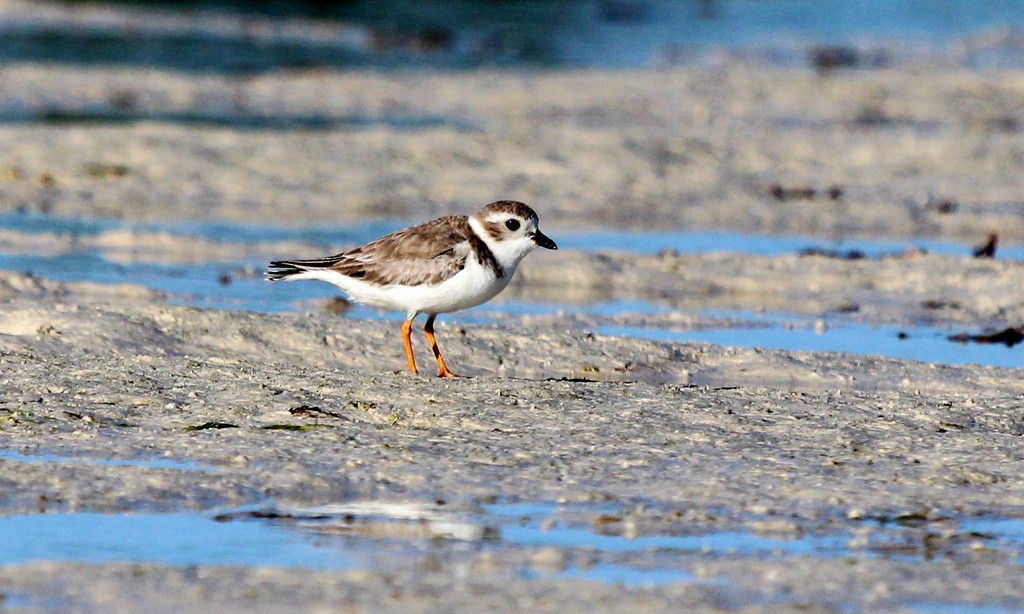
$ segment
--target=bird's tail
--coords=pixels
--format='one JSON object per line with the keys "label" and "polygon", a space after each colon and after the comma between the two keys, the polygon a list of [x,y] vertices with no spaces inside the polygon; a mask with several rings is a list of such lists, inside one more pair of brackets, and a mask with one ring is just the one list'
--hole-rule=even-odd
{"label": "bird's tail", "polygon": [[306,277],[305,273],[329,268],[338,262],[338,258],[336,256],[324,258],[307,260],[281,261],[272,261],[269,268],[265,274],[267,281],[292,280],[302,279]]}

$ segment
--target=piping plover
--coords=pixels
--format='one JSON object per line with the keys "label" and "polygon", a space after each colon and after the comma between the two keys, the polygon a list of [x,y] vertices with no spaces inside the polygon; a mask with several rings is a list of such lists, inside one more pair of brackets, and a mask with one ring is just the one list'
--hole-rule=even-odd
{"label": "piping plover", "polygon": [[406,312],[402,331],[409,370],[418,373],[411,343],[411,326],[417,315],[427,314],[424,331],[438,366],[440,377],[454,377],[437,346],[433,325],[437,315],[469,308],[491,300],[507,286],[522,259],[535,248],[557,249],[556,243],[539,230],[537,214],[528,206],[518,201],[503,200],[491,203],[472,216],[446,216],[390,234],[359,247],[326,258],[271,262],[267,275],[268,280],[321,280],[339,287],[354,301],[375,307]]}

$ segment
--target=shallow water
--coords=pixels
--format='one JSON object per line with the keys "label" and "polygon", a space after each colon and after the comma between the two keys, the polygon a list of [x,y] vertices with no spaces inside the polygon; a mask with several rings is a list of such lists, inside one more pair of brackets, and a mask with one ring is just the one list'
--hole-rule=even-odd
{"label": "shallow water", "polygon": [[[840,252],[860,251],[866,258],[903,253],[910,249],[921,249],[930,253],[971,256],[973,246],[921,238],[898,240],[827,239],[806,235],[761,235],[748,233],[706,230],[675,230],[671,231],[625,231],[549,232],[561,248],[590,251],[595,249],[654,254],[664,250],[673,250],[683,254],[726,252],[770,256],[799,253],[810,248]],[[193,237],[216,242],[241,243],[265,243],[291,241],[322,244],[328,250],[357,245],[410,225],[410,221],[382,220],[332,228],[317,227],[299,228],[214,222],[131,223],[109,219],[82,220],[25,213],[0,213],[0,228],[26,233],[54,233],[66,236],[94,236],[117,230]],[[1024,245],[1001,245],[997,254],[998,259],[1024,260]]]}
{"label": "shallow water", "polygon": [[[211,308],[274,312],[319,309],[324,300],[340,295],[334,287],[324,283],[268,284],[262,278],[265,260],[192,264],[167,264],[138,261],[127,263],[112,262],[96,249],[42,256],[23,253],[0,254],[0,269],[25,272],[60,281],[136,284],[166,293],[171,303]],[[702,314],[756,323],[756,327],[733,324],[728,328],[683,331],[658,328],[603,326],[598,331],[604,334],[670,341],[698,341],[724,345],[864,354],[951,364],[978,364],[1011,367],[1024,366],[1024,351],[1006,346],[953,343],[945,337],[960,331],[929,327],[874,326],[832,316],[823,335],[814,331],[815,318],[779,313]],[[809,248],[848,252],[854,249],[869,257],[901,253],[912,247],[942,254],[969,256],[971,247],[945,242],[925,240],[901,241],[829,241],[807,236],[774,236],[712,231],[677,231],[636,233],[593,232],[558,234],[557,239],[562,248],[615,250],[648,254],[670,249],[682,253],[744,253],[767,256],[799,253]],[[240,244],[291,241],[319,243],[328,251],[362,243],[406,225],[396,221],[380,221],[331,230],[320,228],[294,229],[224,223],[153,223],[131,224],[115,220],[79,220],[12,213],[0,214],[0,228],[26,233],[51,233],[73,238],[124,230],[198,237],[209,241]],[[527,315],[552,315],[563,311],[605,317],[626,313],[665,314],[667,307],[643,301],[612,301],[582,306],[501,299],[446,318],[464,322],[489,322],[492,314]],[[354,304],[345,316],[360,319],[402,319],[402,314],[382,312]],[[1024,246],[1006,246],[997,252],[1000,259],[1024,260]]]}
{"label": "shallow water", "polygon": [[354,565],[350,554],[331,548],[318,547],[315,537],[260,523],[220,523],[203,514],[109,514],[78,513],[74,514],[49,514],[0,517],[0,531],[5,536],[0,565],[45,560],[59,560],[95,563],[112,562],[155,562],[178,566],[199,565],[261,565],[326,569],[345,569]]}
{"label": "shallow water", "polygon": [[[374,556],[391,553],[415,559],[440,551],[471,553],[487,550],[537,552],[554,547],[567,554],[585,553],[589,562],[582,566],[572,556],[550,565],[532,564],[522,572],[528,577],[565,577],[631,585],[646,585],[695,581],[685,568],[689,557],[724,556],[762,557],[799,556],[838,558],[888,557],[913,560],[943,556],[957,558],[970,555],[960,551],[935,552],[886,547],[911,530],[892,525],[875,544],[854,546],[850,529],[765,536],[746,530],[632,536],[624,533],[620,516],[593,525],[571,520],[574,509],[546,503],[485,506],[471,509],[450,509],[432,502],[355,502],[304,509],[236,509],[215,516],[201,513],[144,514],[41,514],[0,517],[0,534],[5,535],[4,549],[0,549],[0,565],[49,560],[91,562],[153,562],[176,566],[201,565],[234,565],[288,567],[334,570],[374,568]],[[1024,561],[1024,520],[1003,518],[961,520],[958,533],[983,542],[988,550],[1016,562]]]}
{"label": "shallow water", "polygon": [[99,459],[43,454],[33,455],[20,453],[12,450],[0,449],[0,461],[10,461],[40,463],[74,463],[100,465],[114,467],[135,467],[189,471],[216,471],[214,467],[207,466],[192,461],[161,458],[147,459]]}
{"label": "shallow water", "polygon": [[701,342],[724,346],[749,347],[795,351],[837,352],[949,364],[974,364],[1005,367],[1024,367],[1024,353],[1020,348],[997,344],[957,343],[949,340],[948,335],[962,331],[933,327],[902,327],[886,325],[872,325],[840,319],[830,319],[822,332],[815,330],[816,319],[804,316],[776,314],[758,314],[757,322],[764,322],[755,328],[741,325],[734,328],[683,330],[621,326],[601,326],[596,331],[606,335],[677,342]]}
{"label": "shallow water", "polygon": [[[1006,367],[1024,367],[1024,350],[999,344],[954,343],[947,336],[964,330],[926,326],[906,327],[866,324],[837,316],[828,318],[825,332],[815,331],[816,318],[794,314],[741,312],[729,313],[717,311],[703,314],[741,322],[726,328],[704,328],[691,330],[615,325],[601,325],[595,331],[606,335],[676,342],[705,342],[717,345],[803,351],[839,352],[951,364],[976,364]],[[331,285],[322,283],[270,284],[251,272],[258,264],[209,263],[200,265],[124,264],[112,263],[101,256],[76,254],[51,256],[0,255],[0,268],[27,272],[65,282],[134,283],[167,293],[170,303],[210,308],[271,312],[319,309],[319,302],[340,295]],[[445,316],[446,320],[470,323],[491,323],[494,315],[553,315],[563,312],[611,318],[620,314],[661,314],[669,311],[669,307],[639,300],[602,302],[581,306],[544,302],[498,300],[457,314]],[[404,315],[353,304],[345,315],[354,319],[404,319]]]}
{"label": "shallow water", "polygon": [[[502,520],[500,532],[502,541],[519,546],[533,547],[584,548],[609,554],[663,552],[696,553],[738,553],[748,556],[769,554],[841,556],[849,553],[846,543],[850,534],[839,532],[822,535],[810,534],[775,537],[760,535],[744,530],[737,530],[679,535],[625,535],[620,523],[614,520],[607,525],[578,525],[564,520],[565,513],[574,509],[550,503],[518,503],[512,504],[484,505],[484,509],[490,517]],[[587,506],[589,512],[601,512],[604,518],[615,519],[620,518],[621,510],[615,505]]]}

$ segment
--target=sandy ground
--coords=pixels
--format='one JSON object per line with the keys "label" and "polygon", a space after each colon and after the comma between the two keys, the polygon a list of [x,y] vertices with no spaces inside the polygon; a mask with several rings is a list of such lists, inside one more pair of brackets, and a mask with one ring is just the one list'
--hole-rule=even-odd
{"label": "sandy ground", "polygon": [[[798,536],[808,532],[847,531],[869,542],[897,542],[900,554],[919,562],[870,558],[691,556],[677,564],[700,581],[640,589],[569,580],[526,580],[520,569],[560,569],[582,556],[601,561],[609,555],[540,548],[432,555],[378,554],[378,571],[322,572],[204,567],[190,571],[151,565],[24,564],[0,570],[12,597],[32,610],[58,602],[74,609],[239,611],[347,606],[358,610],[518,605],[550,611],[593,607],[642,610],[685,606],[708,611],[785,608],[894,610],[918,603],[1018,603],[1024,596],[1017,556],[956,527],[958,518],[1017,516],[1024,505],[1020,447],[1022,387],[1013,370],[968,366],[956,367],[838,354],[797,353],[611,338],[530,319],[439,329],[451,363],[477,377],[452,381],[404,373],[395,323],[346,320],[326,313],[271,315],[174,307],[139,292],[132,301],[105,302],[100,289],[7,275],[0,352],[5,383],[0,405],[2,447],[22,455],[56,455],[52,461],[0,460],[1,506],[9,513],[89,511],[123,512],[225,509],[267,502],[303,507],[350,500],[538,501],[559,501],[576,524],[597,526],[611,505],[636,536],[731,530]],[[201,465],[205,470],[80,463],[75,458],[177,460]],[[289,411],[304,406],[327,412],[305,417]],[[652,564],[643,553],[625,558],[632,565]],[[909,537],[899,518],[920,519]],[[238,428],[193,430],[214,421]]]}
{"label": "sandy ground", "polygon": [[[1019,100],[1024,83],[1018,72],[869,70],[820,75],[807,70],[736,66],[704,70],[682,68],[667,72],[451,73],[399,76],[321,71],[277,73],[240,79],[112,69],[74,69],[17,65],[0,67],[0,108],[9,109],[0,138],[20,145],[4,156],[0,197],[4,209],[137,219],[228,220],[298,225],[336,224],[369,218],[425,219],[445,212],[471,212],[500,195],[534,204],[551,228],[715,228],[827,236],[935,236],[976,243],[996,229],[1011,243],[1024,239],[1019,198]],[[270,127],[252,129],[222,124],[237,116],[269,120]],[[293,129],[302,118],[323,119],[328,129]],[[74,120],[95,117],[92,126]]]}
{"label": "sandy ground", "polygon": [[[4,446],[25,453],[50,450],[62,455],[183,458],[218,467],[202,487],[171,482],[111,482],[71,479],[50,491],[31,487],[44,474],[55,475],[50,465],[19,466],[4,493],[6,509],[35,510],[39,494],[71,509],[195,508],[251,503],[267,492],[308,503],[357,494],[366,497],[413,493],[472,499],[583,500],[604,494],[677,505],[702,501],[737,510],[760,504],[784,514],[828,516],[828,508],[950,507],[970,512],[1011,512],[1024,503],[1024,484],[1017,478],[1020,384],[1009,370],[971,366],[947,367],[874,358],[669,344],[560,330],[556,327],[475,326],[441,331],[451,362],[479,376],[455,382],[405,373],[394,322],[349,322],[327,315],[266,315],[165,306],[23,305],[17,300],[4,307]],[[342,415],[328,429],[301,433],[262,431],[261,426],[299,422],[288,411],[306,404]],[[238,424],[239,429],[185,436],[187,426],[216,421]],[[761,374],[774,379],[774,386],[750,385]],[[644,379],[677,379],[674,383],[643,383]]]}
{"label": "sandy ground", "polygon": [[[732,530],[795,536],[831,531],[899,544],[899,556],[862,548],[845,557],[689,553],[675,563],[695,580],[641,588],[533,574],[522,569],[565,569],[586,558],[656,566],[657,552],[617,556],[571,548],[445,549],[426,554],[378,552],[375,567],[341,572],[253,568],[40,562],[0,567],[0,607],[18,611],[405,611],[474,610],[911,611],[931,604],[1024,607],[1021,555],[959,528],[965,518],[1024,518],[1022,385],[1018,370],[919,363],[867,356],[774,351],[608,337],[593,333],[602,324],[695,328],[724,324],[696,310],[778,311],[902,326],[933,324],[967,331],[1021,325],[1024,269],[1018,262],[914,253],[860,260],[810,256],[627,254],[596,249],[531,255],[507,296],[566,303],[565,314],[497,317],[491,325],[442,322],[439,339],[454,369],[475,377],[450,381],[405,373],[396,323],[352,320],[313,307],[302,313],[268,314],[196,309],[170,304],[175,297],[137,286],[64,283],[13,272],[0,272],[0,450],[52,459],[0,458],[1,513],[205,511],[268,503],[307,506],[345,501],[560,502],[579,526],[598,526],[609,505],[633,536]],[[996,229],[1009,244],[1024,240],[1020,186],[1021,73],[913,67],[819,73],[738,63],[655,71],[379,73],[305,69],[235,77],[126,69],[0,65],[0,210],[134,221],[228,221],[299,227],[469,212],[498,197],[534,204],[549,235],[576,229],[708,228],[840,237],[938,237],[972,245]],[[200,263],[321,253],[327,246],[297,242],[231,243],[145,231],[113,230],[86,236],[0,230],[4,254],[100,253],[114,262]],[[662,314],[582,315],[573,306],[635,298],[675,309]],[[205,469],[86,463],[81,459],[180,460]],[[314,417],[290,411],[304,406],[323,410]],[[420,341],[420,364],[432,364]]]}

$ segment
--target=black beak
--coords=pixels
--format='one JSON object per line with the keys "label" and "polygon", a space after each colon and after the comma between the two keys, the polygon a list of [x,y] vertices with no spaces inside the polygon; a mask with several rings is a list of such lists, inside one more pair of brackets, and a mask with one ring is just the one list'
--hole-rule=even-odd
{"label": "black beak", "polygon": [[558,250],[557,246],[554,241],[545,235],[538,229],[534,233],[532,236],[533,241],[540,247],[552,250]]}

